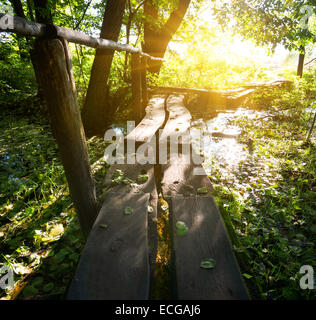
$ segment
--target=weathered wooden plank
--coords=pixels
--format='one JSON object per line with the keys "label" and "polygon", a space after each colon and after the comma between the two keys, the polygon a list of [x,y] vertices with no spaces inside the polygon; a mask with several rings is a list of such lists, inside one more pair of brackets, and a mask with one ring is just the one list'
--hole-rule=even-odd
{"label": "weathered wooden plank", "polygon": [[96,201],[96,196],[94,184],[91,174],[89,156],[76,95],[76,91],[68,45],[66,41],[56,40],[37,40],[35,43],[35,49],[34,54],[38,63],[38,71],[48,108],[52,128],[56,140],[58,144],[59,150],[67,179],[71,195],[78,213],[81,226],[83,233],[87,236],[93,224],[97,214]]}
{"label": "weathered wooden plank", "polygon": [[275,79],[277,80],[273,80],[257,83],[247,83],[240,86],[239,88],[223,90],[208,89],[190,88],[171,87],[155,86],[150,86],[150,87],[153,92],[160,93],[199,93],[197,94],[205,93],[224,94],[228,95],[243,91],[246,89],[252,89],[260,87],[280,86],[284,86],[292,84],[294,82],[284,79]]}
{"label": "weathered wooden plank", "polygon": [[[226,103],[225,107],[228,108],[236,108],[242,105],[246,98],[250,96],[256,90],[252,89],[248,89],[248,90],[243,89],[235,92],[232,91],[228,92],[225,94],[226,98]],[[212,105],[212,102],[210,98],[209,105],[213,106]]]}
{"label": "weathered wooden plank", "polygon": [[[199,188],[205,188],[209,191],[213,190],[212,185],[201,164],[194,164],[192,160],[192,155],[186,153],[184,154],[179,154],[173,153],[169,156],[168,163],[162,166],[162,177],[161,184],[164,198],[194,196],[199,194]],[[201,156],[200,163],[203,159]]]}
{"label": "weathered wooden plank", "polygon": [[154,135],[164,122],[165,118],[164,101],[164,95],[154,95],[150,100],[145,110],[146,111],[146,115],[138,125],[126,138],[126,140],[132,140],[137,143],[141,143],[150,142]]}
{"label": "weathered wooden plank", "polygon": [[164,93],[173,94],[177,93],[188,94],[198,94],[197,102],[194,106],[190,108],[190,111],[197,112],[207,112],[214,109],[219,108],[235,108],[241,105],[245,100],[248,97],[258,88],[263,88],[288,86],[292,84],[292,82],[284,79],[279,79],[277,80],[273,80],[260,83],[254,83],[244,84],[239,88],[224,90],[203,89],[191,88],[163,87],[151,87],[152,92],[157,93]]}
{"label": "weathered wooden plank", "polygon": [[[68,293],[68,299],[74,299],[121,300],[125,300],[148,299],[150,286],[150,271],[148,257],[147,223],[149,194],[141,193],[126,193],[110,192],[107,196],[91,232],[80,259],[78,267]],[[124,213],[124,209],[128,207],[132,208],[133,212],[128,215]],[[101,226],[107,224],[106,228]]]}
{"label": "weathered wooden plank", "polygon": [[[150,286],[151,288],[155,270],[155,263],[157,252],[157,214],[158,196],[155,178],[155,167],[149,164],[145,165],[141,165],[137,164],[133,165],[125,165],[113,164],[108,171],[105,180],[105,185],[110,187],[110,192],[124,193],[129,194],[145,193],[150,195],[148,202],[149,206],[148,215],[148,251],[150,271]],[[119,184],[113,183],[113,180],[116,170],[121,170],[124,174],[124,179],[129,179],[133,183],[132,185],[123,183]],[[139,176],[144,174],[148,176],[148,180],[142,183],[137,183],[137,179]]]}
{"label": "weathered wooden plank", "polygon": [[[140,165],[142,164],[113,164],[109,169],[106,175],[104,184],[108,187],[110,187],[110,190],[114,192],[118,186],[120,191],[128,193],[132,190],[136,192],[151,193],[155,188],[154,166],[150,164]],[[116,171],[119,170],[123,173],[123,178],[121,183],[119,183],[114,181]],[[142,175],[147,175],[147,181],[140,181]],[[123,181],[124,179],[128,179],[128,181]]]}
{"label": "weathered wooden plank", "polygon": [[166,173],[162,176],[162,185],[164,191],[164,185],[169,186],[164,195],[168,196],[171,192],[174,196],[178,193],[183,194],[190,192],[188,185],[190,181],[194,184],[210,185],[209,180],[210,179],[201,177],[206,174],[201,166],[203,158],[197,155],[192,149],[190,131],[190,126],[191,116],[189,111],[183,106],[183,96],[171,95],[167,101],[168,120],[160,136],[159,141],[161,147],[159,156],[162,167],[162,172]]}
{"label": "weathered wooden plank", "polygon": [[213,91],[217,92],[217,90],[200,89],[196,88],[188,88],[170,87],[166,87],[160,86],[158,87],[154,86],[150,86],[150,89],[155,93],[161,93],[159,94],[166,93],[170,93],[168,94],[177,93],[206,93],[213,92]]}
{"label": "weathered wooden plank", "polygon": [[[248,295],[243,282],[236,260],[234,256],[228,236],[218,209],[212,197],[195,197],[181,199],[171,198],[170,205],[172,230],[173,254],[175,266],[175,281],[177,289],[177,298],[181,300],[199,300],[218,299],[222,300],[233,299],[248,299]],[[202,269],[200,265],[202,260],[206,258],[213,258],[216,262],[216,266],[212,269]],[[177,235],[176,228],[176,223],[179,221],[184,222],[188,228],[188,234],[181,236]]]}
{"label": "weathered wooden plank", "polygon": [[164,127],[162,132],[159,138],[159,143],[165,143],[169,141],[167,140],[173,139],[175,142],[181,135],[182,139],[180,141],[181,144],[186,144],[190,143],[190,137],[189,132],[191,116],[190,112],[184,107],[183,102],[183,95],[171,95],[167,100],[167,104],[168,120]]}
{"label": "weathered wooden plank", "polygon": [[[190,124],[190,116],[187,110],[183,107],[182,100],[178,97],[173,97],[168,101],[167,108],[169,112],[169,119],[159,141],[164,141],[170,137],[176,136],[178,132],[174,128],[179,125],[179,119],[185,123],[182,128],[182,134],[188,136],[181,145],[181,152],[170,147],[166,163],[161,166],[162,179],[161,184],[163,197],[168,201],[171,220],[174,274],[174,284],[177,289],[174,298],[183,299],[248,299],[247,293],[241,277],[239,269],[231,247],[230,241],[219,211],[213,198],[208,195],[213,188],[201,164],[204,159],[197,156],[192,149],[190,142],[190,135],[188,131]],[[217,264],[213,270],[205,270],[200,267],[201,260],[205,258],[214,258]],[[183,221],[189,229],[188,233],[184,236],[178,236],[176,230],[177,221]]]}

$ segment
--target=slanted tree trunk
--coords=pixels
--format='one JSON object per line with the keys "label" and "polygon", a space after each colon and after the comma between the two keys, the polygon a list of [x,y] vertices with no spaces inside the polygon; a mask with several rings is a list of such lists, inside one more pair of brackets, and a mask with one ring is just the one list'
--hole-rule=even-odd
{"label": "slanted tree trunk", "polygon": [[[26,44],[30,47],[28,48],[27,48],[29,52],[29,57],[31,61],[34,71],[36,79],[38,86],[38,96],[40,100],[42,105],[45,105],[45,100],[42,93],[38,67],[38,62],[34,54],[32,47],[31,41],[27,38],[26,39]],[[13,8],[15,15],[16,15],[25,19],[26,19],[26,16],[22,5],[21,0],[10,0],[10,2]],[[23,53],[24,50],[23,45],[22,38],[21,36],[19,41],[18,41],[20,52],[21,59],[24,59],[25,57]],[[41,0],[36,0],[33,2],[37,5],[40,5],[44,10],[46,9],[47,1]],[[51,16],[50,19],[45,20],[40,13],[38,13],[37,18],[43,22],[48,23],[52,22],[51,21]],[[28,7],[29,13],[33,20],[34,20],[32,9],[28,0]]]}
{"label": "slanted tree trunk", "polygon": [[37,57],[40,77],[48,107],[51,125],[53,129],[66,175],[71,195],[78,213],[82,231],[86,237],[89,233],[91,228],[97,215],[96,194],[93,179],[91,174],[89,156],[77,101],[77,97],[71,61],[70,51],[66,41],[57,39],[51,40],[43,40],[37,39],[35,43],[35,56]]}
{"label": "slanted tree trunk", "polygon": [[[17,37],[17,41],[19,49],[19,54],[22,60],[27,59],[29,58],[28,53],[29,48],[28,47],[30,43],[29,39],[26,38],[26,40],[23,36],[19,35],[14,35]],[[10,2],[13,8],[13,10],[15,14],[16,15],[25,19],[27,19],[26,18],[21,1],[19,0],[10,0]]]}
{"label": "slanted tree trunk", "polygon": [[[164,55],[167,48],[168,44],[179,27],[190,4],[190,0],[179,0],[177,9],[173,11],[164,26],[158,29],[152,22],[152,20],[158,20],[158,10],[153,4],[153,0],[149,0],[144,3],[145,22],[144,23],[144,43],[143,50],[147,53],[153,56],[163,58]],[[162,61],[148,61],[148,71],[152,72],[159,73],[160,69],[162,65]]]}
{"label": "slanted tree trunk", "polygon": [[299,60],[298,65],[297,72],[297,76],[301,77],[303,76],[303,72],[305,56],[305,48],[302,46],[300,46]]}
{"label": "slanted tree trunk", "polygon": [[[83,122],[86,135],[90,136],[101,133],[105,129],[113,114],[113,110],[107,103],[107,83],[114,54],[114,50],[107,50],[97,49],[91,72],[90,80],[86,97],[82,113]],[[107,0],[100,37],[104,39],[108,39],[114,41],[118,41],[122,23],[126,0]]]}

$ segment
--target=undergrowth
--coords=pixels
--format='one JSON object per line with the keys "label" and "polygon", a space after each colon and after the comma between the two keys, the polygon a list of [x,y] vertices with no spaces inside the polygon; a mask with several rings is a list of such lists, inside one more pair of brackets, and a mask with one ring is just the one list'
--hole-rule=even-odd
{"label": "undergrowth", "polygon": [[[69,192],[63,167],[60,161],[56,143],[47,124],[37,124],[13,115],[6,115],[0,123],[0,230],[0,268],[5,264],[14,270],[14,287],[6,290],[0,290],[0,297],[7,299],[48,296],[58,298],[62,298],[72,278],[84,243],[80,230],[80,225]],[[94,137],[88,140],[89,153],[91,161],[99,199],[102,199],[102,183],[108,166],[100,159],[103,155],[105,146],[102,139]]]}
{"label": "undergrowth", "polygon": [[304,265],[316,266],[315,236],[316,232],[316,141],[313,137],[309,143],[305,140],[315,109],[307,109],[315,99],[316,95],[315,77],[308,75],[289,89],[268,90],[257,94],[251,101],[266,112],[264,117],[261,113],[255,117],[241,116],[232,123],[241,128],[242,133],[239,140],[249,152],[248,158],[240,161],[238,167],[232,170],[213,159],[213,169],[210,178],[214,186],[214,194],[233,241],[235,251],[240,263],[244,278],[254,299],[316,299],[315,290],[301,290],[300,285],[300,268]]}

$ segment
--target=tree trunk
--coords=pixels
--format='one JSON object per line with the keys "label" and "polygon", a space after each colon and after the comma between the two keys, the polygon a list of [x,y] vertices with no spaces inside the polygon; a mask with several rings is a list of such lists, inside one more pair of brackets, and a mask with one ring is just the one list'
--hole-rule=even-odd
{"label": "tree trunk", "polygon": [[[86,97],[82,113],[84,127],[87,136],[90,136],[101,133],[109,123],[113,114],[113,109],[108,105],[106,100],[107,84],[114,53],[114,50],[105,50],[97,49],[91,72],[90,80]],[[107,39],[114,41],[118,41],[122,23],[126,0],[107,0],[100,38]]]}
{"label": "tree trunk", "polygon": [[303,71],[305,56],[305,49],[302,45],[300,48],[299,59],[297,71],[297,76],[302,77],[303,75]]}
{"label": "tree trunk", "polygon": [[47,24],[53,23],[52,22],[52,17],[51,12],[48,5],[48,0],[33,0],[34,2],[35,13],[36,17],[36,21],[40,23]]}
{"label": "tree trunk", "polygon": [[[144,43],[143,50],[147,53],[153,56],[163,58],[164,55],[167,48],[168,44],[179,27],[190,4],[190,0],[179,0],[178,8],[174,11],[171,14],[165,25],[159,29],[154,25],[150,21],[158,19],[158,10],[153,6],[152,0],[149,0],[144,3],[144,10],[145,16],[150,19],[145,19],[144,26]],[[162,61],[148,61],[148,71],[156,73],[160,73],[159,72],[162,65]]]}
{"label": "tree trunk", "polygon": [[[26,48],[29,46],[30,42],[27,38],[25,39],[22,37],[24,36],[16,35],[19,49],[19,54],[22,60],[28,59],[29,58],[28,54],[29,48]],[[13,8],[15,15],[21,17],[25,19],[26,18],[21,1],[19,0],[10,0],[10,2]]]}
{"label": "tree trunk", "polygon": [[[26,37],[26,42],[29,47],[29,57],[31,61],[34,71],[38,87],[38,96],[42,105],[45,105],[45,101],[41,90],[41,86],[39,74],[38,65],[36,58],[34,57],[34,53],[32,49],[31,50],[31,45],[30,40]],[[20,0],[10,0],[11,3],[15,14],[20,17],[26,19],[26,16],[24,12],[22,4]],[[21,50],[21,41],[18,41],[20,50]],[[23,60],[25,58],[21,53],[20,55]],[[32,11],[30,14],[33,18],[34,19]],[[28,9],[31,10],[31,8]]]}
{"label": "tree trunk", "polygon": [[97,215],[96,196],[94,183],[91,174],[88,151],[78,105],[69,49],[66,41],[62,41],[57,39],[51,40],[41,40],[37,39],[35,43],[35,55],[37,59],[39,73],[49,111],[52,129],[54,131],[69,187],[70,192],[76,208],[84,235],[87,237]]}
{"label": "tree trunk", "polygon": [[141,58],[139,54],[132,54],[131,59],[131,65],[132,87],[132,103],[133,113],[134,119],[137,125],[140,122],[142,114],[142,107],[141,86]]}

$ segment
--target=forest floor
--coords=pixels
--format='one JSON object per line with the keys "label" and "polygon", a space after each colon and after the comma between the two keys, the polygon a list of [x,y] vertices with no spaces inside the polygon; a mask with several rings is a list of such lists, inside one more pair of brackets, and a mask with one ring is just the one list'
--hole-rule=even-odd
{"label": "forest floor", "polygon": [[[231,237],[243,276],[253,297],[259,299],[315,299],[314,290],[303,290],[299,288],[300,266],[311,265],[315,268],[316,200],[316,141],[314,136],[309,143],[305,139],[315,109],[307,109],[316,94],[315,74],[313,78],[289,91],[276,91],[257,94],[250,103],[256,104],[256,113],[239,112],[226,123],[240,132],[236,142],[240,155],[233,166],[229,166],[209,150],[204,154],[208,157],[205,166],[214,187],[214,194]],[[7,113],[1,117],[0,127],[0,267],[7,264],[14,272],[14,287],[4,290],[0,289],[0,299],[63,299],[73,276],[84,244],[78,220],[69,193],[62,165],[59,159],[57,147],[46,122],[37,122],[25,117]],[[93,137],[87,141],[100,205],[106,191],[102,184],[108,167],[102,160],[105,147],[103,139]],[[163,268],[168,269],[168,261],[162,260]],[[155,296],[159,299],[159,291]],[[168,216],[163,218],[168,222]]]}
{"label": "forest floor", "polygon": [[[224,127],[229,134],[233,131],[240,133],[236,139],[222,139],[214,138],[217,148],[209,144],[203,152],[207,159],[204,166],[214,187],[214,194],[231,237],[236,254],[245,280],[253,298],[260,299],[316,299],[315,290],[301,290],[300,285],[301,277],[300,268],[304,265],[316,266],[316,131],[311,140],[307,142],[306,137],[316,110],[315,108],[305,108],[295,90],[276,90],[258,94],[249,104],[255,104],[255,110],[242,108],[227,115]],[[219,124],[211,120],[209,124],[213,132]]]}
{"label": "forest floor", "polygon": [[[48,125],[44,123],[32,122],[24,117],[5,114],[0,122],[0,184],[1,188],[0,197],[0,265],[8,265],[14,272],[14,287],[4,290],[0,289],[0,298],[9,299],[35,297],[62,298],[73,276],[84,242],[80,230],[80,226],[69,193],[63,168],[59,158],[57,146]],[[98,199],[101,204],[103,193],[102,184],[108,167],[102,160],[105,146],[103,139],[94,137],[88,140],[89,152],[97,188]]]}
{"label": "forest floor", "polygon": [[229,139],[213,138],[221,148],[220,152],[209,152],[210,145],[204,154],[207,158],[204,166],[214,187],[214,195],[232,239],[236,255],[238,256],[244,278],[253,296],[259,299],[295,299],[316,297],[312,290],[300,290],[299,281],[302,276],[299,271],[302,265],[311,265],[315,267],[316,199],[316,139],[309,143],[305,143],[306,131],[307,127],[303,128],[289,121],[289,115],[275,118],[272,112],[250,112],[244,109],[230,115],[227,126],[240,132],[239,137]]}

